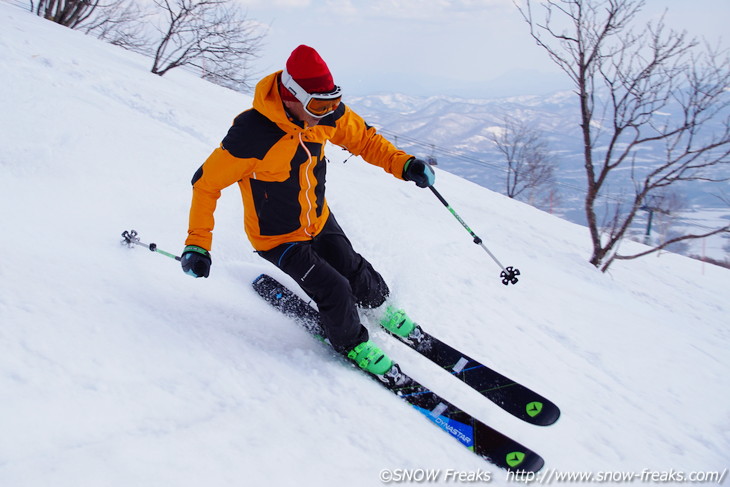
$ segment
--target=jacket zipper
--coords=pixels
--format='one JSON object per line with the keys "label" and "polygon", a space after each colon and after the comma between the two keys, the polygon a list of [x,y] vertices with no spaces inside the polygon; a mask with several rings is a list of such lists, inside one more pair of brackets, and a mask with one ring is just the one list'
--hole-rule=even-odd
{"label": "jacket zipper", "polygon": [[307,235],[311,237],[314,236],[308,230],[312,223],[310,215],[313,210],[314,210],[313,205],[310,199],[310,192],[312,189],[312,185],[311,181],[309,177],[309,171],[313,163],[313,158],[311,153],[304,143],[302,139],[302,134],[303,133],[299,132],[298,137],[300,146],[304,149],[308,157],[308,162],[305,168],[305,178],[307,183],[307,187],[305,189],[305,197],[308,207],[306,212],[307,226],[303,229]]}

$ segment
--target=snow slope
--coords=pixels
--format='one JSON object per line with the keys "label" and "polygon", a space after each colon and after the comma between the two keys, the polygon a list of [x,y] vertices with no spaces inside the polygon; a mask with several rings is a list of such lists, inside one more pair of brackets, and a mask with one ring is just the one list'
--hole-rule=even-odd
{"label": "snow slope", "polygon": [[[0,254],[0,486],[88,486],[379,485],[382,469],[415,468],[491,473],[493,485],[511,484],[505,474],[479,459],[368,378],[341,363],[330,351],[257,298],[249,283],[263,271],[284,279],[276,269],[252,253],[243,233],[240,198],[235,187],[225,191],[218,206],[211,279],[190,279],[171,258],[119,244],[122,230],[137,229],[143,240],[178,253],[185,238],[191,175],[225,133],[234,115],[250,106],[250,99],[177,71],[164,78],[148,74],[149,61],[0,3],[0,214],[4,229]],[[521,423],[375,329],[374,335],[405,370],[487,422],[541,453],[552,472],[724,471],[730,455],[729,271],[671,254],[616,265],[607,276],[588,265],[588,237],[584,228],[558,219],[441,171],[437,175],[437,188],[504,263],[520,267],[524,278],[515,286],[502,286],[496,266],[429,192],[390,177],[381,170],[330,147],[329,202],[354,244],[387,277],[395,300],[429,331],[556,401],[564,415],[555,426],[540,428]]]}

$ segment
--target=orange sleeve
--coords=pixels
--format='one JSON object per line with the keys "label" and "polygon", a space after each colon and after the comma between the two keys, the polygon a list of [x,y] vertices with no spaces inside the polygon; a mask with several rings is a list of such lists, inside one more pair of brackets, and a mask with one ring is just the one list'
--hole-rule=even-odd
{"label": "orange sleeve", "polygon": [[330,141],[335,144],[345,148],[356,156],[360,156],[367,162],[382,168],[396,177],[402,179],[403,168],[406,162],[414,156],[398,149],[384,137],[378,133],[375,128],[368,125],[357,113],[346,107],[345,113],[337,121],[337,129]]}
{"label": "orange sleeve", "polygon": [[214,226],[214,212],[222,190],[252,173],[256,160],[236,158],[227,151],[219,147],[214,150],[195,175],[193,179],[193,192],[189,218],[188,236],[184,245],[196,245],[210,251],[212,246],[212,233]]}

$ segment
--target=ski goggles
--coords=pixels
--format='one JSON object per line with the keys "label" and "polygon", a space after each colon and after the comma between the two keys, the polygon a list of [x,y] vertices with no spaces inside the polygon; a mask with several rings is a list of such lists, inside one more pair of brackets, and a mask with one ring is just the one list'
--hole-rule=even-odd
{"label": "ski goggles", "polygon": [[328,93],[318,93],[310,94],[299,85],[288,72],[285,68],[282,73],[281,80],[284,87],[301,102],[306,112],[311,116],[317,118],[321,118],[336,110],[341,101],[342,93],[340,86],[335,86],[334,90]]}

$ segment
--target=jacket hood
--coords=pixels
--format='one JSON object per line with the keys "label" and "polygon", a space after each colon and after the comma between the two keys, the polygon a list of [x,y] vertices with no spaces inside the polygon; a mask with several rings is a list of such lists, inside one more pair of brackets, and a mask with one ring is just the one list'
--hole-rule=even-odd
{"label": "jacket hood", "polygon": [[257,83],[255,90],[253,104],[253,108],[278,125],[284,125],[297,126],[289,118],[284,108],[283,102],[278,89],[279,81],[279,75],[283,72],[280,70],[265,77]]}

